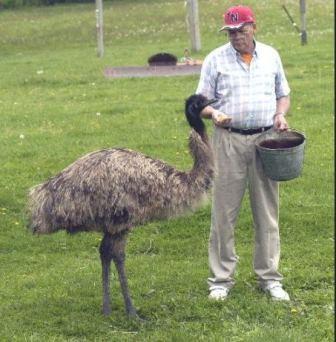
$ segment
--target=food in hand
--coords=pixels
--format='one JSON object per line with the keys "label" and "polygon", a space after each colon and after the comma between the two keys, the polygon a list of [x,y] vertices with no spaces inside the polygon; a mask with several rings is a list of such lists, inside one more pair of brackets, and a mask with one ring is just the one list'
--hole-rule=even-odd
{"label": "food in hand", "polygon": [[213,116],[216,122],[220,124],[225,123],[231,120],[231,117],[221,112],[217,111],[214,114],[213,112]]}

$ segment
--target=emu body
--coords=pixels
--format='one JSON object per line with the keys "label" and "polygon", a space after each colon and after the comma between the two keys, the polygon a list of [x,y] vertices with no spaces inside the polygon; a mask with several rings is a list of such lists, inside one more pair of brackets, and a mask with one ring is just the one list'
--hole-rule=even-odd
{"label": "emu body", "polygon": [[211,185],[214,170],[212,154],[199,114],[202,108],[210,102],[196,94],[197,104],[195,107],[195,98],[190,100],[194,107],[186,106],[186,114],[189,121],[191,115],[197,118],[189,124],[193,127],[189,139],[189,148],[194,160],[193,168],[188,172],[179,171],[160,160],[153,159],[141,153],[126,149],[108,149],[94,152],[86,155],[76,161],[50,180],[31,189],[29,196],[30,226],[33,232],[39,234],[48,234],[63,229],[70,233],[85,231],[98,231],[104,234],[100,247],[100,253],[102,265],[103,295],[103,313],[108,316],[111,312],[109,287],[110,275],[110,266],[112,259],[117,269],[127,313],[133,317],[136,313],[129,294],[124,265],[126,238],[129,229],[153,220],[164,219],[180,215],[191,209],[200,205]]}

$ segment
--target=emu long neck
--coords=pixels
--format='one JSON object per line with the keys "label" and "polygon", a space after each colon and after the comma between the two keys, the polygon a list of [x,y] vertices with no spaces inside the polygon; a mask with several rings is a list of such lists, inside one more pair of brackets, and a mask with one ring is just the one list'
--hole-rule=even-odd
{"label": "emu long neck", "polygon": [[171,217],[171,213],[181,213],[189,209],[195,208],[203,204],[203,200],[208,190],[212,184],[214,169],[212,151],[207,141],[205,136],[201,137],[195,130],[192,130],[189,139],[189,144],[190,152],[194,160],[193,168],[188,172],[183,172],[177,171],[172,174],[167,185],[167,193],[170,198],[169,214]]}
{"label": "emu long neck", "polygon": [[208,137],[205,132],[200,136],[194,131],[192,131],[189,140],[189,144],[190,152],[194,160],[194,164],[192,169],[190,173],[191,180],[195,183],[196,188],[199,187],[204,190],[206,190],[210,187],[213,176],[214,170],[214,164],[212,150],[210,146]]}

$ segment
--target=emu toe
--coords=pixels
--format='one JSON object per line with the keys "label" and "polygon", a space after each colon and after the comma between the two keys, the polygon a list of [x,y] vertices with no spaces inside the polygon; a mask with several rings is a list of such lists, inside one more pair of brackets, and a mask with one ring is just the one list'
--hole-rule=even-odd
{"label": "emu toe", "polygon": [[104,304],[102,308],[102,312],[104,316],[110,316],[112,312],[111,307],[109,304],[107,305]]}

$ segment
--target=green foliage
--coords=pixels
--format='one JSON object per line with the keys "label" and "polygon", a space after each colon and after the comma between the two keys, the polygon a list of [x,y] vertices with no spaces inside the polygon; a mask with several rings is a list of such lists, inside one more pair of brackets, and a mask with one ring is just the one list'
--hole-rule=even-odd
{"label": "green foliage", "polygon": [[[331,1],[310,1],[307,9],[308,45],[301,46],[299,37],[289,22],[278,1],[246,1],[255,9],[258,22],[258,39],[276,47],[280,52],[292,91],[292,103],[289,124],[308,135],[303,176],[281,184],[281,233],[282,247],[281,270],[284,276],[284,285],[292,297],[290,304],[273,302],[257,290],[252,267],[253,235],[250,209],[246,199],[241,211],[236,233],[237,249],[240,259],[237,271],[237,283],[226,303],[208,302],[206,279],[208,275],[207,250],[210,216],[210,203],[194,214],[180,219],[152,223],[134,230],[129,237],[127,266],[132,298],[146,322],[131,322],[126,319],[121,295],[114,268],[112,280],[113,315],[104,319],[100,313],[101,297],[100,265],[98,251],[101,236],[95,233],[68,236],[62,232],[51,236],[32,237],[25,227],[26,194],[29,188],[53,175],[85,153],[110,146],[129,147],[164,160],[181,169],[189,169],[192,162],[187,150],[188,127],[183,114],[184,99],[195,91],[198,76],[131,79],[106,79],[103,75],[104,68],[119,65],[145,65],[148,57],[157,52],[166,51],[182,58],[184,49],[189,46],[183,1],[116,1],[104,3],[105,41],[105,55],[103,59],[96,58],[95,21],[95,4],[59,5],[49,7],[27,8],[0,12],[0,113],[1,117],[0,182],[0,341],[322,341],[332,341],[334,336],[333,252],[334,248],[333,217],[334,100],[333,89],[333,5]],[[200,0],[202,51],[192,56],[201,59],[211,50],[227,39],[216,31],[220,26],[224,2]],[[298,22],[298,0],[285,3]]]}

